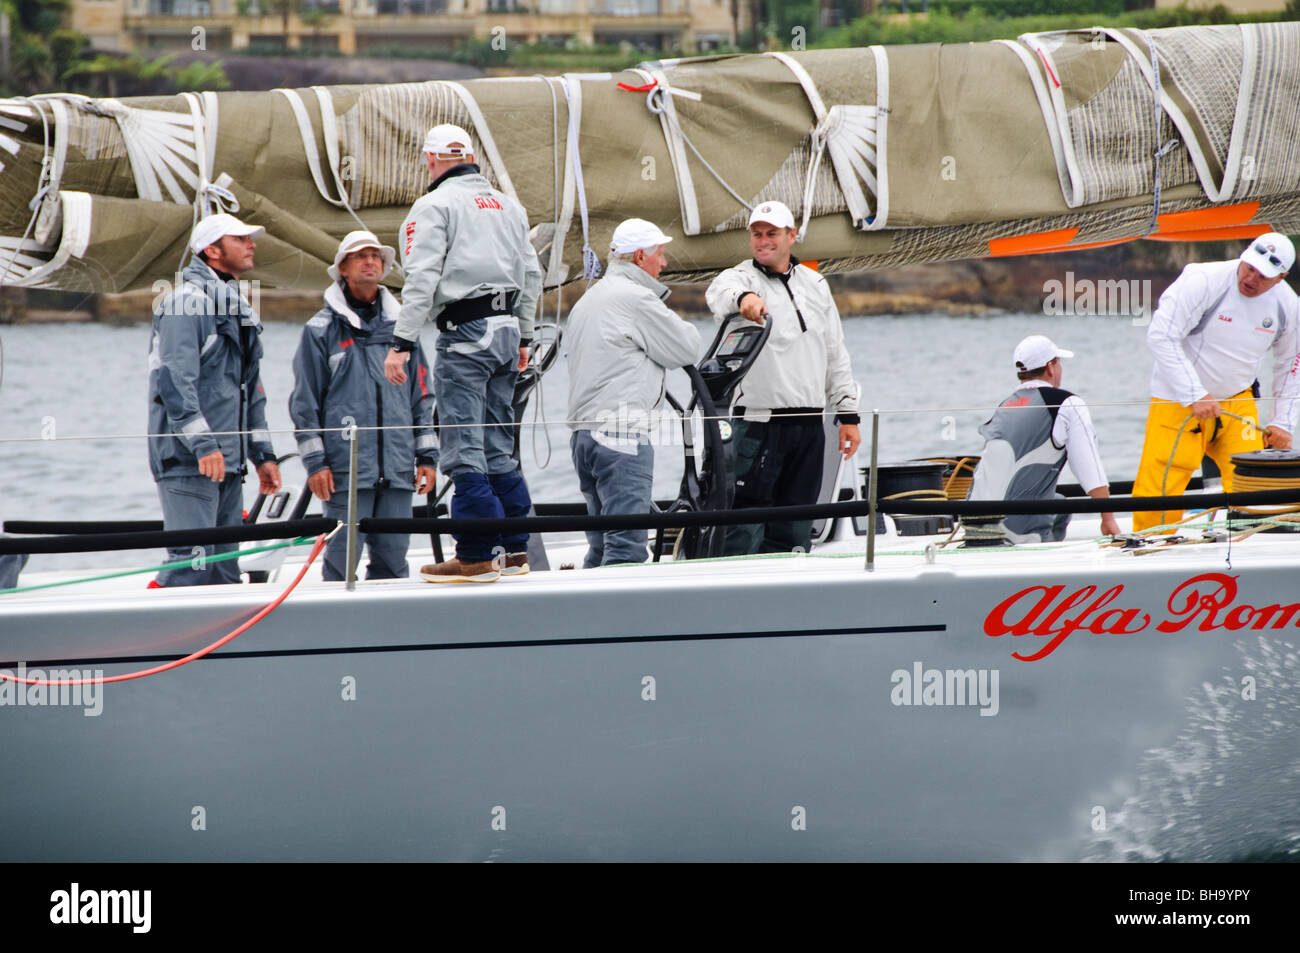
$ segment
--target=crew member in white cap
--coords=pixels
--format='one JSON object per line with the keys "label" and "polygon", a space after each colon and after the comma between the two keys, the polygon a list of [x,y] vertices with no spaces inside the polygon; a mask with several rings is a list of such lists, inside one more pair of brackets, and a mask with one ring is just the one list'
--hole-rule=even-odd
{"label": "crew member in white cap", "polygon": [[[1300,311],[1295,293],[1284,280],[1295,262],[1295,247],[1285,235],[1268,232],[1251,241],[1237,260],[1189,264],[1161,297],[1146,336],[1154,361],[1145,441],[1133,496],[1180,495],[1207,454],[1220,468],[1224,492],[1232,491],[1234,471],[1230,456],[1269,447],[1290,448],[1300,405]],[[1259,396],[1258,367],[1271,351],[1273,404],[1270,425],[1262,428],[1255,401]],[[1180,511],[1134,513],[1135,532],[1180,520]]]}
{"label": "crew member in white cap", "polygon": [[[400,230],[404,275],[403,302],[384,372],[393,384],[406,381],[406,361],[426,321],[435,318],[439,328],[434,373],[440,439],[439,468],[453,480],[452,517],[497,518],[527,515],[532,503],[514,456],[513,397],[519,370],[526,368],[536,306],[541,290],[541,270],[529,237],[527,214],[518,202],[494,188],[476,165],[470,134],[456,125],[444,124],[430,129],[422,149],[432,185],[413,205]],[[430,582],[495,582],[501,574],[527,573],[527,533],[506,535],[458,534],[456,558],[421,568],[421,577]]]}
{"label": "crew member in white cap", "polygon": [[[1061,359],[1074,357],[1073,352],[1059,348],[1046,336],[1034,335],[1023,339],[1015,349],[1014,360],[1020,385],[979,429],[986,441],[972,484],[969,499],[1026,500],[1058,497],[1054,490],[1062,468],[1067,464],[1083,489],[1093,498],[1109,498],[1109,488],[1089,411],[1080,397],[1060,388],[1063,375]],[[1006,536],[1014,543],[1052,542],[1064,539],[1070,514],[1009,515],[1002,521]],[[1113,513],[1101,513],[1101,533],[1115,535],[1121,531]]]}
{"label": "crew member in white cap", "polygon": [[[751,259],[723,272],[708,286],[707,303],[719,323],[737,312],[754,323],[773,322],[767,342],[738,389],[733,411],[735,431],[736,508],[815,503],[820,493],[825,452],[824,411],[830,408],[838,425],[838,450],[846,459],[854,456],[860,443],[857,387],[844,341],[839,315],[826,280],[812,269],[795,261],[791,253],[797,235],[791,211],[779,201],[766,201],[754,208],[749,220]],[[726,554],[804,550],[810,545],[811,521],[784,521],[733,527],[727,535]]]}
{"label": "crew member in white cap", "polygon": [[[651,416],[663,397],[665,371],[694,362],[700,353],[699,332],[665,305],[670,290],[657,279],[667,262],[663,247],[672,240],[650,221],[629,218],[614,229],[606,272],[570,310],[565,341],[569,367],[569,421],[572,457],[589,515],[643,515],[651,511],[654,455],[651,440],[657,429]],[[646,530],[587,532],[589,544],[585,567],[645,561],[648,555]]]}
{"label": "crew member in white cap", "polygon": [[[149,452],[151,472],[158,486],[166,531],[241,525],[243,516],[242,491],[246,457],[255,462],[262,494],[276,493],[282,483],[265,418],[266,399],[259,373],[262,353],[260,317],[243,294],[237,278],[253,268],[255,241],[265,229],[245,224],[223,212],[205,218],[193,228],[188,246],[195,256],[181,273],[179,286],[164,298],[154,312],[150,352],[149,431]],[[183,561],[185,567],[162,572],[151,586],[165,587],[239,582],[236,560],[207,561],[212,555],[237,550],[236,542],[204,546],[204,559],[194,559],[190,545],[169,549],[169,562]]]}
{"label": "crew member in white cap", "polygon": [[[328,273],[332,281],[324,293],[324,306],[306,323],[293,363],[295,385],[288,404],[310,490],[323,502],[324,516],[341,520],[346,517],[350,467],[350,442],[342,427],[357,424],[357,505],[362,517],[405,519],[412,514],[412,493],[429,493],[436,478],[437,446],[432,427],[432,386],[422,348],[415,347],[414,371],[402,385],[388,381],[383,370],[401,305],[381,283],[393,267],[395,252],[369,231],[353,231],[342,239]],[[406,534],[368,534],[363,537],[369,556],[366,579],[406,578],[409,574],[406,557],[409,539]],[[323,578],[330,582],[346,578],[346,535],[337,532],[325,550]]]}

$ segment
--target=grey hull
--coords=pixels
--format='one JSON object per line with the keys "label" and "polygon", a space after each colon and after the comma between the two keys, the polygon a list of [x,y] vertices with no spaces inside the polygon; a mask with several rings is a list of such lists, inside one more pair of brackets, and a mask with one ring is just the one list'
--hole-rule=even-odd
{"label": "grey hull", "polygon": [[[1150,752],[1173,752],[1204,715],[1197,699],[1208,690],[1231,709],[1236,757],[1226,783],[1249,810],[1271,816],[1263,833],[1205,828],[1207,858],[1264,848],[1300,814],[1283,783],[1248,781],[1253,762],[1276,763],[1278,709],[1261,683],[1255,704],[1227,697],[1245,675],[1267,673],[1269,655],[1294,658],[1297,625],[1225,628],[1229,608],[1165,634],[1156,623],[1178,617],[1169,596],[1183,580],[1223,568],[1171,557],[1162,567],[1090,558],[1024,575],[989,561],[864,574],[859,560],[767,559],[752,562],[533,575],[488,586],[306,586],[261,623],[211,657],[160,675],[102,687],[102,713],[92,717],[75,705],[0,705],[0,756],[11,772],[0,798],[3,860],[1020,860],[1136,857],[1160,846],[1149,837],[1135,849],[1137,817],[1162,795]],[[243,621],[280,586],[12,599],[0,606],[0,658],[11,664],[124,672],[193,651]],[[984,623],[999,602],[1028,586],[1065,586],[1055,605],[1086,586],[1125,588],[1104,611],[1136,607],[1152,621],[1133,635],[1076,630],[1044,659],[1016,660],[1044,648],[1048,636],[989,635]],[[981,715],[979,704],[899,704],[899,676],[923,668],[998,672],[997,714]],[[1296,590],[1294,562],[1262,558],[1238,576],[1234,605],[1265,606]],[[1225,770],[1212,750],[1186,775]],[[1002,614],[1009,622],[1039,596],[1036,592]],[[1295,738],[1294,706],[1280,715]]]}

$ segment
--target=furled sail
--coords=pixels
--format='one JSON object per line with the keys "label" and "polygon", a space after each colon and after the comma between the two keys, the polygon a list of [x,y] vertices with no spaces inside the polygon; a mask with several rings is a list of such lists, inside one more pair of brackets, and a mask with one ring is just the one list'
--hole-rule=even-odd
{"label": "furled sail", "polygon": [[630,216],[649,217],[674,236],[668,279],[698,280],[747,256],[747,209],[776,198],[793,208],[804,236],[798,253],[829,271],[1096,246],[1145,236],[1180,240],[1240,238],[1268,230],[1300,232],[1300,23],[1265,23],[1146,31],[1103,29],[1025,35],[1011,42],[791,52],[652,62],[622,73],[214,93],[112,100],[62,94],[0,100],[0,279],[11,284],[86,291],[117,291],[148,286],[178,270],[195,216],[221,207],[267,228],[252,276],[280,288],[319,286],[340,236],[361,224],[393,243],[404,213],[428,184],[419,146],[429,126],[452,121],[471,131],[484,173],[527,206],[549,285],[595,273],[615,224]]}

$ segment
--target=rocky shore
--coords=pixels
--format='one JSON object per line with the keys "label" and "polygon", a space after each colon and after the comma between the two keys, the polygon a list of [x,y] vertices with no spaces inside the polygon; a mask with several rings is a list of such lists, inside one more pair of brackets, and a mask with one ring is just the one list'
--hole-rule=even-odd
{"label": "rocky shore", "polygon": [[[861,316],[930,313],[976,316],[1001,312],[1099,314],[1132,313],[1154,307],[1159,296],[1188,262],[1233,257],[1239,249],[1236,243],[1179,244],[1136,242],[1109,248],[1070,253],[912,265],[871,272],[828,276],[842,316]],[[95,295],[0,288],[0,323],[91,322],[130,324],[149,320],[157,294],[150,291]],[[302,322],[320,308],[320,291],[264,289],[255,303],[265,321]],[[686,317],[707,315],[704,284],[674,285],[669,305]],[[577,282],[565,288],[566,309],[581,292]],[[548,311],[554,312],[553,293],[547,296]]]}

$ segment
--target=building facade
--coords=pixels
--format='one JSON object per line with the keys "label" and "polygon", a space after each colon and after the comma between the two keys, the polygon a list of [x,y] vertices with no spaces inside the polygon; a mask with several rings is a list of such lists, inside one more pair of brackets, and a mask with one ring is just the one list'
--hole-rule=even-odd
{"label": "building facade", "polygon": [[95,48],[110,51],[188,50],[237,51],[253,45],[357,55],[460,50],[473,40],[588,45],[628,43],[647,50],[693,52],[708,50],[735,43],[735,30],[747,28],[746,0],[714,0],[74,0],[72,27],[89,36]]}

